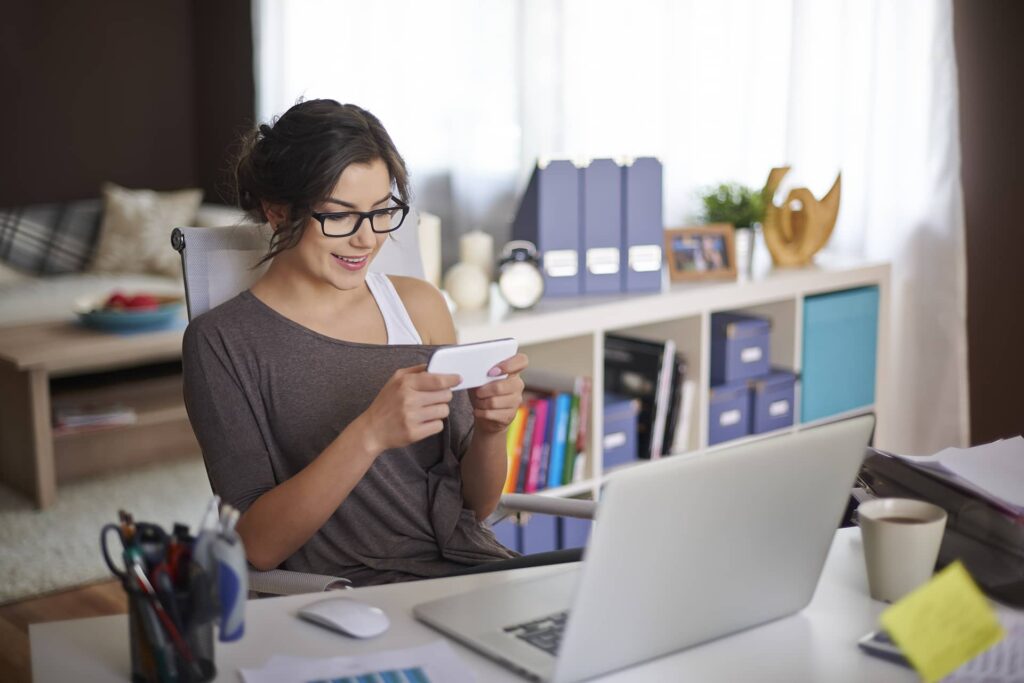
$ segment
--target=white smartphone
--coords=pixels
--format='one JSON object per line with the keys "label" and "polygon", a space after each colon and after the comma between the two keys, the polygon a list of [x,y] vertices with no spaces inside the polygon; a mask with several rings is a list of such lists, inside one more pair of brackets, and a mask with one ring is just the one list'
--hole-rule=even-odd
{"label": "white smartphone", "polygon": [[459,374],[463,381],[452,390],[460,390],[478,387],[493,381],[505,378],[505,374],[493,377],[488,377],[488,372],[499,363],[515,355],[519,345],[513,337],[481,342],[443,347],[434,351],[428,363],[427,372],[438,374]]}

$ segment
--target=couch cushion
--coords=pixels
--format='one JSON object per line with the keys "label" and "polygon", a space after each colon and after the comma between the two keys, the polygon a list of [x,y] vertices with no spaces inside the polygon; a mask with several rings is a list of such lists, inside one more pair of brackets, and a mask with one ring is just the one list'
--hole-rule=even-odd
{"label": "couch cushion", "polygon": [[117,289],[126,293],[148,293],[170,295],[183,295],[184,289],[181,279],[138,274],[130,275],[82,273],[41,278],[29,278],[21,281],[0,283],[0,326],[57,320],[72,320],[76,318],[74,310],[76,301],[80,299],[105,297]]}
{"label": "couch cushion", "polygon": [[91,257],[96,240],[102,211],[102,202],[98,200],[84,200],[73,202],[42,204],[0,210],[0,260],[23,272],[42,275],[73,273],[83,270]]}
{"label": "couch cushion", "polygon": [[174,227],[190,224],[195,217],[202,198],[202,189],[192,189],[169,192],[158,192],[151,190],[131,190],[107,182],[103,187],[104,203],[104,215],[94,259],[89,271],[105,273],[146,273],[173,276],[180,272],[180,261],[178,255],[170,246],[170,236]]}

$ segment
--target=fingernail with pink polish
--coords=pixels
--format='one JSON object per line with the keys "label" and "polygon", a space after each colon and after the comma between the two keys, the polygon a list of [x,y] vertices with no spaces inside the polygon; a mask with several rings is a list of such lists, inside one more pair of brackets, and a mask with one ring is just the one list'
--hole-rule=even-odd
{"label": "fingernail with pink polish", "polygon": [[502,373],[501,369],[497,367],[493,367],[495,368],[490,369],[488,373],[489,378],[490,377],[495,377],[501,375]]}

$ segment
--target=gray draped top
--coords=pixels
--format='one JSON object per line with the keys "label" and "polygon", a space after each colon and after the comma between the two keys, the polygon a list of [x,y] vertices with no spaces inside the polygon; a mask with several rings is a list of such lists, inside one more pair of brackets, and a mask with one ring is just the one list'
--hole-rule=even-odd
{"label": "gray draped top", "polygon": [[[347,342],[321,335],[280,315],[247,291],[193,320],[185,332],[183,350],[185,406],[202,451],[212,488],[227,502],[244,512],[255,500],[311,463],[353,419],[365,411],[395,370],[426,362],[434,347],[422,345],[381,345]],[[442,433],[405,447],[384,451],[321,529],[281,566],[285,569],[344,576],[358,586],[445,575],[463,567],[515,556],[462,503],[460,464],[472,437],[473,413],[466,391],[456,392]]]}

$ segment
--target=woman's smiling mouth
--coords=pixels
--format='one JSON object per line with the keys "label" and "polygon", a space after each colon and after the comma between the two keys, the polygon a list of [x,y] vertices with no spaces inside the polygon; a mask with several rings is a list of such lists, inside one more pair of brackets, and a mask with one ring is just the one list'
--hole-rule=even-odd
{"label": "woman's smiling mouth", "polygon": [[368,261],[368,255],[359,256],[357,257],[347,257],[332,253],[332,257],[343,267],[352,271],[359,271]]}

